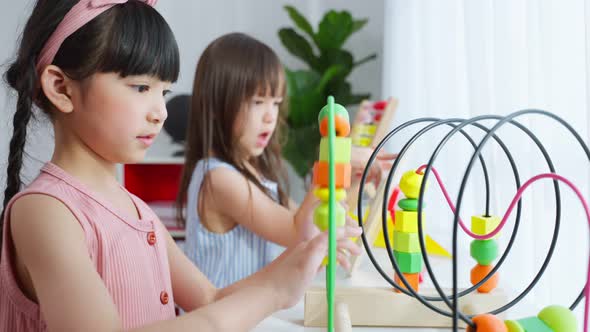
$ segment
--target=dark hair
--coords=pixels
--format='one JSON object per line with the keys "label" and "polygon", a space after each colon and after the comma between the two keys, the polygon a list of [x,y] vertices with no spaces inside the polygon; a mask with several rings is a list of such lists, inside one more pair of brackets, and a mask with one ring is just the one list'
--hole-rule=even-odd
{"label": "dark hair", "polygon": [[[67,76],[79,81],[99,72],[115,72],[123,77],[131,75],[149,75],[157,77],[163,81],[176,82],[179,72],[179,54],[177,45],[171,30],[163,18],[155,9],[141,1],[132,0],[122,4],[116,5],[97,16],[64,40],[52,63],[61,68]],[[73,0],[62,0],[58,1],[38,0],[24,28],[15,60],[9,67],[4,76],[5,80],[17,93],[16,111],[13,120],[13,135],[10,141],[6,186],[0,223],[0,246],[3,218],[7,204],[21,189],[22,185],[20,174],[22,166],[28,125],[30,120],[34,116],[33,109],[34,104],[46,114],[50,114],[52,106],[39,87],[36,65],[39,54],[47,40],[67,13],[79,1]]]}
{"label": "dark hair", "polygon": [[[257,94],[269,93],[274,96],[285,96],[286,86],[284,70],[276,54],[265,44],[247,35],[240,33],[231,33],[214,40],[204,51],[198,62],[194,80],[191,107],[188,123],[186,144],[185,161],[177,202],[177,218],[183,226],[186,222],[183,211],[192,174],[198,160],[209,158],[212,151],[218,159],[231,164],[244,176],[270,197],[270,192],[251,171],[246,168],[242,161],[236,158],[239,137],[234,137],[234,124],[239,112],[249,100]],[[264,152],[251,162],[264,178],[278,183],[279,204],[288,206],[288,199],[283,188],[286,183],[280,157],[280,128],[283,122],[280,115],[277,128]]]}

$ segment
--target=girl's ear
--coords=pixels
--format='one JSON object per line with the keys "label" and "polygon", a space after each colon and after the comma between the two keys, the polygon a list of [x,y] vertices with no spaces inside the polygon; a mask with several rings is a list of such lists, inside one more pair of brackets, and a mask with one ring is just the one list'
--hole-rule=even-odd
{"label": "girl's ear", "polygon": [[54,65],[48,65],[42,72],[40,76],[40,81],[41,87],[45,95],[54,107],[59,111],[65,113],[70,113],[74,110],[74,106],[71,97],[74,87],[73,85],[77,83],[68,77],[60,68]]}

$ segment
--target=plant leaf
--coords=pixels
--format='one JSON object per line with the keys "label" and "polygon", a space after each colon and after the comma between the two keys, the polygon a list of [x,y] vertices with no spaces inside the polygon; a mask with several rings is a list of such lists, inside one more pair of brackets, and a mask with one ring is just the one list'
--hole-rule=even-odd
{"label": "plant leaf", "polygon": [[311,46],[307,40],[293,29],[291,28],[283,28],[279,30],[279,37],[281,41],[290,53],[298,57],[308,64],[309,66],[313,68],[317,66],[318,60],[314,54]]}
{"label": "plant leaf", "polygon": [[310,125],[317,121],[317,115],[326,100],[322,91],[318,91],[317,88],[321,78],[317,72],[301,70],[297,71],[292,71],[286,70],[287,82],[287,88],[289,100],[289,112],[287,118],[288,124],[294,128],[298,128]]}
{"label": "plant leaf", "polygon": [[368,19],[364,18],[366,19],[354,20],[353,23],[352,33],[354,33],[358,31],[364,27],[368,22]]}
{"label": "plant leaf", "polygon": [[336,77],[342,74],[346,69],[344,66],[338,64],[330,66],[326,71],[325,71],[320,80],[316,88],[317,92],[323,93],[326,87],[330,82],[332,80]]}
{"label": "plant leaf", "polygon": [[286,11],[287,11],[289,16],[296,25],[296,26],[309,35],[312,39],[315,38],[314,32],[312,27],[310,23],[308,21],[297,9],[292,6],[288,5],[284,7]]}
{"label": "plant leaf", "polygon": [[339,49],[332,49],[323,51],[319,59],[319,65],[323,72],[329,68],[334,65],[338,65],[342,66],[342,70],[339,74],[337,80],[343,80],[349,75],[353,68],[353,57],[351,53],[345,50]]}
{"label": "plant leaf", "polygon": [[315,41],[319,49],[323,51],[331,49],[336,49],[340,48],[352,33],[354,23],[351,14],[347,11],[342,11],[338,12],[331,9],[323,18],[319,25],[319,29],[316,35]]}
{"label": "plant leaf", "polygon": [[282,151],[283,156],[293,167],[296,173],[301,177],[305,177],[311,169],[318,155],[318,149],[320,140],[319,127],[316,121],[311,125],[295,129],[290,128],[287,133],[287,140],[283,146]]}
{"label": "plant leaf", "polygon": [[353,64],[353,68],[361,65],[365,63],[373,60],[377,58],[377,54],[375,53],[370,55],[369,55],[356,62]]}

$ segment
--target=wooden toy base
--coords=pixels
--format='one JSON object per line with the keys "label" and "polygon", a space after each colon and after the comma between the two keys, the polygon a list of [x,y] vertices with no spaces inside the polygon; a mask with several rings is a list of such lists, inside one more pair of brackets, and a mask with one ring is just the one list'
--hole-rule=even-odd
{"label": "wooden toy base", "polygon": [[[344,303],[348,307],[351,326],[413,327],[422,327],[439,328],[452,327],[452,319],[436,313],[422,304],[417,300],[402,293],[397,293],[391,288],[356,287],[336,288],[335,303]],[[327,314],[326,289],[322,287],[315,287],[309,289],[305,294],[304,325],[310,327],[327,327]],[[459,304],[459,309],[466,314],[483,313],[498,308],[507,303],[508,297],[500,290],[487,294],[482,294],[474,292],[461,298]],[[430,302],[437,307],[449,310],[443,301]],[[436,290],[419,291],[421,295],[429,294],[435,296]],[[465,328],[465,324],[460,320],[460,327]],[[443,289],[446,294],[450,294],[451,290]]]}

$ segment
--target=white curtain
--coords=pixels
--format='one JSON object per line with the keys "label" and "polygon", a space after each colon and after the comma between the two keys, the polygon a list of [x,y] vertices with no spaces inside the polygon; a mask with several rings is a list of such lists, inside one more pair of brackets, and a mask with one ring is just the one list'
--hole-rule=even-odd
{"label": "white curtain", "polygon": [[[523,109],[536,108],[550,111],[565,119],[577,130],[585,142],[589,143],[590,67],[590,5],[583,0],[443,0],[386,0],[385,13],[383,95],[398,97],[400,102],[394,126],[419,117],[466,118],[487,114],[504,115]],[[570,305],[583,287],[588,259],[588,228],[582,207],[570,190],[562,185],[562,225],[555,253],[547,271],[532,293],[520,304],[508,312],[508,317],[519,318],[535,315],[546,305],[555,304]],[[507,290],[511,299],[529,284],[545,257],[549,246],[555,219],[555,197],[551,181],[544,181],[528,190],[523,200],[522,222],[515,245],[501,270],[501,288]],[[517,120],[532,130],[546,147],[555,165],[556,171],[574,181],[588,198],[590,162],[571,135],[560,124],[541,116],[523,116]],[[514,180],[506,157],[496,144],[489,143],[483,153],[491,176],[491,214],[502,216],[515,192]],[[548,167],[539,151],[531,140],[513,126],[506,126],[497,133],[513,154],[523,183],[535,174],[548,171]],[[446,145],[435,165],[442,175],[454,200],[473,148],[457,135]],[[449,249],[452,217],[432,176],[427,198],[427,223],[431,234]],[[470,178],[460,216],[468,223],[471,215],[483,213],[484,197],[481,167],[476,165]],[[404,170],[427,162],[435,146],[450,129],[436,129],[420,140],[402,164]],[[476,263],[469,255],[469,238],[461,235],[459,250],[461,285],[469,286],[469,269]],[[412,127],[393,138],[392,149],[399,149],[419,127]],[[514,217],[500,236],[500,248],[505,249],[514,224]],[[482,136],[481,130],[468,129],[478,143]],[[581,304],[576,311],[581,320],[583,310]],[[450,269],[437,271],[441,275],[452,273]],[[490,128],[495,121],[482,122]]]}

